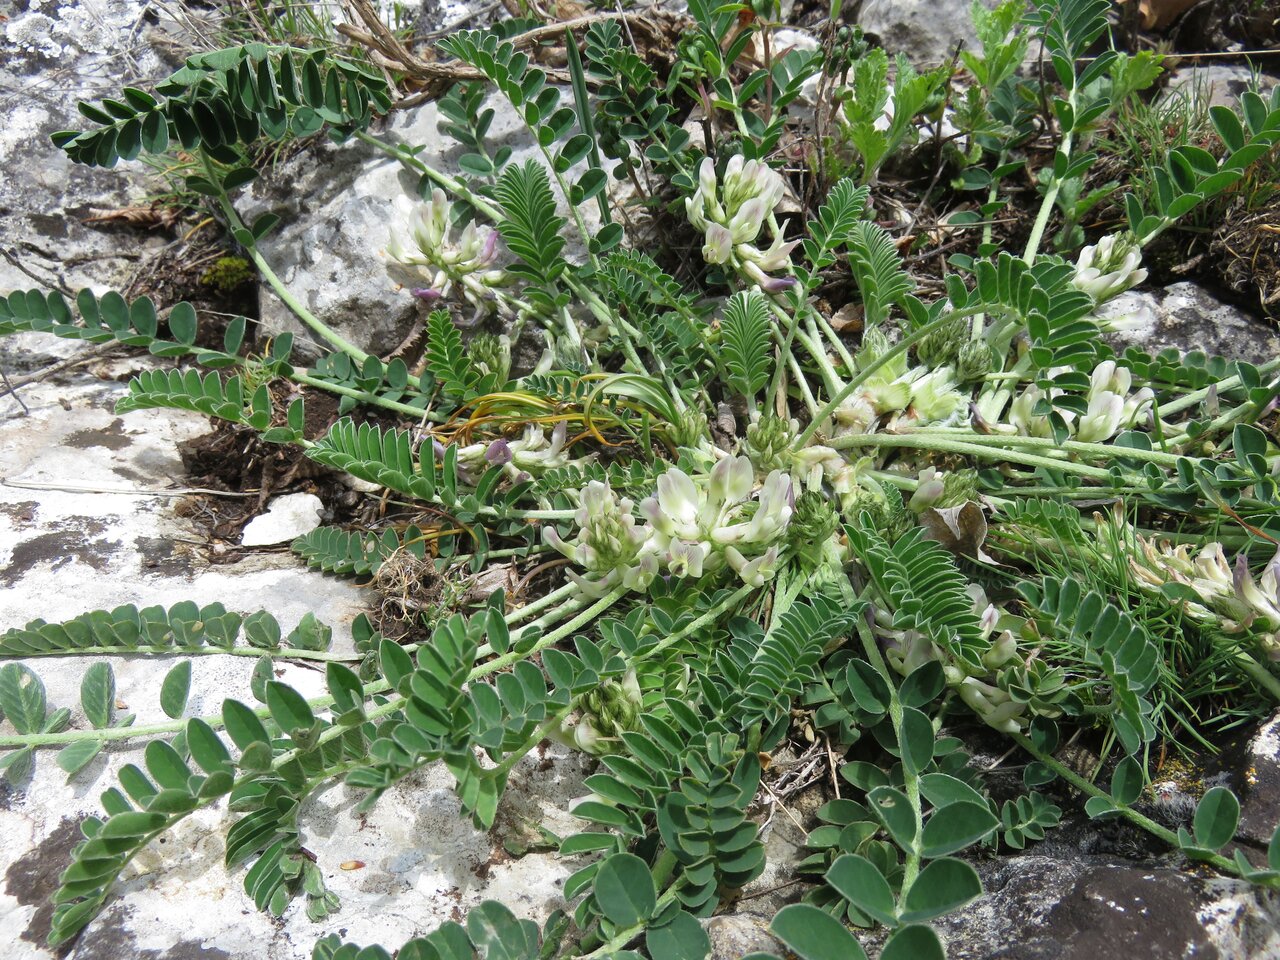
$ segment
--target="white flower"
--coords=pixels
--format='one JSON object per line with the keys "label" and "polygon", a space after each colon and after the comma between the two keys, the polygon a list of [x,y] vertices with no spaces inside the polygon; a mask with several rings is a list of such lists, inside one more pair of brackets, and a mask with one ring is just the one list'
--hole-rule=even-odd
{"label": "white flower", "polygon": [[1119,427],[1123,413],[1124,405],[1122,398],[1110,392],[1103,392],[1092,397],[1085,415],[1081,418],[1075,434],[1076,439],[1082,442],[1101,442],[1111,437]]}
{"label": "white flower", "polygon": [[1018,720],[1025,709],[1024,705],[1012,699],[1008,693],[996,687],[972,677],[966,677],[959,685],[958,691],[962,700],[989,726],[1006,733],[1018,733],[1022,730]]}
{"label": "white flower", "polygon": [[1105,235],[1097,244],[1084,247],[1079,254],[1073,286],[1091,296],[1099,304],[1147,279],[1147,271],[1141,267],[1141,250],[1135,238],[1130,233]]}
{"label": "white flower", "polygon": [[728,264],[736,257],[748,276],[763,286],[770,282],[769,272],[784,270],[790,266],[790,252],[798,242],[785,242],[775,234],[770,245],[764,251],[753,245],[785,193],[785,185],[780,175],[765,163],[736,155],[727,162],[722,182],[716,177],[714,161],[710,157],[704,158],[699,168],[697,190],[685,200],[686,215],[691,225],[705,234],[703,257],[710,264]]}
{"label": "white flower", "polygon": [[649,548],[650,533],[646,528],[637,526],[632,501],[626,498],[618,499],[607,483],[592,481],[581,491],[579,508],[575,517],[579,530],[573,541],[564,541],[552,525],[545,527],[543,534],[547,544],[588,572],[593,579],[579,582],[591,587],[597,592],[619,582],[631,589],[645,589],[657,574],[657,563]]}
{"label": "white flower", "polygon": [[706,226],[705,241],[703,249],[703,256],[708,263],[717,264],[727,263],[733,254],[733,240],[731,232],[725,226],[715,223],[711,223]]}
{"label": "white flower", "polygon": [[1132,427],[1136,421],[1152,404],[1154,393],[1150,388],[1143,388],[1131,395],[1132,375],[1127,368],[1117,366],[1114,361],[1107,360],[1099,364],[1092,373],[1088,399],[1088,410],[1079,423],[1075,433],[1076,439],[1085,442],[1102,442],[1113,436],[1118,430]]}
{"label": "white flower", "polygon": [[393,205],[396,218],[387,243],[387,255],[401,264],[421,268],[430,281],[430,293],[444,293],[452,282],[461,284],[467,297],[478,305],[484,287],[498,286],[506,280],[502,270],[491,269],[496,261],[498,234],[493,228],[470,222],[454,240],[451,222],[452,207],[443,190],[436,188],[428,201],[414,204],[403,196],[397,197]]}
{"label": "white flower", "polygon": [[776,574],[779,549],[775,546],[770,547],[764,554],[749,561],[734,547],[726,547],[725,555],[729,564],[748,586],[759,588]]}
{"label": "white flower", "polygon": [[784,535],[794,510],[790,477],[776,469],[767,478],[753,501],[754,470],[748,457],[728,457],[717,462],[710,472],[695,479],[676,466],[657,478],[655,494],[639,504],[638,516],[630,499],[618,499],[606,483],[591,482],[580,492],[580,506],[574,518],[579,528],[573,539],[566,542],[551,526],[544,529],[545,542],[586,571],[587,577],[569,574],[595,596],[615,585],[643,591],[662,571],[673,577],[696,579],[729,566],[747,583],[757,587],[773,576],[779,563],[778,544]]}
{"label": "white flower", "polygon": [[[1048,416],[1036,415],[1034,411],[1039,402],[1047,396],[1036,384],[1030,384],[1010,403],[1009,420],[1021,436],[1048,437],[1053,434]],[[1069,418],[1073,416],[1069,411],[1064,411],[1063,415]]]}
{"label": "white flower", "polygon": [[957,391],[951,366],[946,366],[935,370],[915,380],[911,385],[910,411],[920,423],[944,422],[952,419],[968,408],[968,397]]}

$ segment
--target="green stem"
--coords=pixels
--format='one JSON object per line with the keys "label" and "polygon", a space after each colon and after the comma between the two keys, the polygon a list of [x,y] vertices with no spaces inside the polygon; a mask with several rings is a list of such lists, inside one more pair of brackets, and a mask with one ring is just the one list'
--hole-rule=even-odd
{"label": "green stem", "polygon": [[566,637],[592,621],[610,607],[627,592],[625,588],[618,588],[607,594],[583,612],[562,626],[540,638],[534,646],[522,652],[512,651],[476,667],[469,676],[467,680],[472,681],[510,666],[519,660],[526,659]]}
{"label": "green stem", "polygon": [[[370,355],[348,341],[317,318],[288,289],[272,269],[251,239],[249,243],[241,243],[261,275],[282,302],[309,328],[324,340],[340,351],[349,355],[358,363],[363,363]],[[225,191],[219,187],[216,199],[233,233],[241,232],[239,236],[252,235],[239,216]],[[208,156],[200,152],[209,182],[220,185],[221,180]]]}
{"label": "green stem", "polygon": [[[1161,415],[1166,418],[1203,402],[1213,390],[1219,394],[1242,386],[1240,375],[1234,375],[1217,383],[1184,395],[1161,406]],[[1265,375],[1280,370],[1280,356],[1257,366],[1258,374]]]}
{"label": "green stem", "polygon": [[890,434],[864,434],[837,438],[829,443],[835,449],[867,447],[911,448],[963,454],[981,459],[998,459],[1016,462],[1031,466],[1058,470],[1105,482],[1111,479],[1110,471],[1077,463],[980,444],[946,439],[937,435],[922,435],[913,433],[900,435]]}
{"label": "green stem", "polygon": [[448,422],[449,417],[396,401],[390,400],[365,391],[332,382],[295,370],[289,375],[289,379],[301,384],[330,392],[342,396],[347,396],[367,404],[412,417],[416,420],[424,418],[433,422],[442,423]]}
{"label": "green stem", "polygon": [[434,183],[458,196],[496,224],[504,219],[499,209],[483,197],[470,190],[461,180],[442,173],[429,166],[405,148],[382,141],[364,131],[357,130],[354,135],[360,140],[398,160],[421,173]]}
{"label": "green stem", "polygon": [[[1048,221],[1052,213],[1059,192],[1064,180],[1054,175],[1044,197],[1025,249],[1023,259],[1029,266],[1034,264]],[[1067,131],[1064,136],[1058,151],[1070,160],[1074,131]],[[1067,99],[1070,109],[1070,114],[1073,118],[1077,112],[1078,100],[1078,92],[1073,84]]]}
{"label": "green stem", "polygon": [[[745,584],[712,608],[638,657],[637,661],[651,659],[686,637],[712,623],[727,611],[737,606],[757,588]],[[784,562],[781,557],[779,563]]]}
{"label": "green stem", "polygon": [[872,374],[907,351],[917,343],[935,331],[953,322],[955,318],[955,312],[945,314],[925,325],[903,339],[852,377],[845,387],[822,408],[796,440],[794,449],[804,449],[819,428],[839,407],[842,403],[870,378]]}
{"label": "green stem", "polygon": [[1121,448],[1111,444],[1070,440],[1060,442],[1052,438],[1003,434],[978,434],[966,428],[924,428],[913,431],[912,435],[929,437],[958,438],[969,444],[1002,448],[1046,449],[1110,459],[1119,458],[1134,459],[1174,468],[1183,457],[1156,450]]}
{"label": "green stem", "polygon": [[[923,827],[923,817],[918,773],[904,763],[902,767],[904,792],[911,806],[915,822],[915,840],[905,851],[904,873],[898,895],[898,904],[901,911],[919,873],[922,858],[919,850]],[[855,623],[868,661],[884,679],[890,694],[889,714],[898,743],[902,743],[903,707],[898,695],[895,679],[880,651],[877,641],[865,619],[859,615]]]}
{"label": "green stem", "polygon": [[1280,702],[1280,679],[1252,656],[1246,652],[1240,651],[1235,658],[1234,662],[1237,667],[1268,693],[1278,702]]}
{"label": "green stem", "polygon": [[509,626],[517,624],[539,612],[547,607],[552,606],[567,598],[576,591],[580,590],[577,584],[570,582],[559,588],[528,604],[513,611],[505,618]]}
{"label": "green stem", "polygon": [[[1020,733],[1011,733],[1010,737],[1024,749],[1065,781],[1089,796],[1103,798],[1113,805],[1120,816],[1177,849],[1181,849],[1177,834],[1152,820],[1127,805],[1117,803],[1111,795],[1075,772],[1052,756],[1039,749],[1028,737]],[[1201,860],[1220,872],[1235,876],[1241,876],[1238,865],[1232,860],[1214,853]],[[1264,880],[1263,885],[1280,888],[1280,879]]]}

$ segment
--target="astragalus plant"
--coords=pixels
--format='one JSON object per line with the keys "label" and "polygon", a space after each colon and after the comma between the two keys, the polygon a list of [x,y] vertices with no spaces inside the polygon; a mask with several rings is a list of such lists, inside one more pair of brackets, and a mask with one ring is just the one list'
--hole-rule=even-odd
{"label": "astragalus plant", "polygon": [[[202,166],[186,186],[205,197],[264,280],[329,352],[310,367],[296,362],[288,334],[255,348],[235,318],[218,348],[197,345],[196,311],[113,294],[16,292],[0,302],[0,327],[139,346],[171,361],[135,378],[117,410],[178,406],[234,422],[409,506],[378,529],[321,528],[293,545],[310,564],[337,575],[370,576],[410,559],[450,580],[497,563],[562,572],[563,584],[519,605],[499,591],[477,607],[436,609],[413,643],[386,638],[361,619],[353,661],[329,651],[330,630],[310,617],[287,635],[271,615],[192,605],[95,611],[61,625],[35,621],[0,637],[5,771],[19,782],[45,747],[72,776],[110,740],[145,739],[142,763],[124,766],[62,876],[50,941],[67,942],[93,920],[129,860],[194,810],[224,801],[236,815],[225,848],[257,907],[279,915],[298,897],[313,918],[341,909],[298,839],[308,796],[334,778],[363,793],[365,805],[425,764],[445,763],[476,830],[492,826],[510,770],[547,737],[598,757],[576,833],[558,842],[579,867],[562,891],[570,907],[540,928],[493,901],[402,946],[317,943],[319,958],[604,957],[705,958],[710,946],[698,919],[724,909],[765,867],[757,803],[773,756],[819,742],[838,762],[839,797],[820,809],[796,901],[773,917],[772,933],[804,960],[865,956],[851,928],[886,927],[885,960],[945,955],[929,921],[982,895],[966,850],[1022,850],[1060,822],[1058,799],[1083,795],[1088,816],[1124,818],[1220,873],[1280,886],[1280,850],[1220,852],[1234,837],[1240,805],[1225,787],[1207,792],[1189,824],[1173,832],[1140,812],[1156,755],[1211,744],[1217,726],[1253,717],[1279,697],[1278,454],[1272,433],[1280,358],[1264,364],[1108,347],[1106,301],[1144,280],[1143,249],[1204,201],[1228,191],[1280,141],[1280,93],[1213,109],[1215,143],[1180,147],[1119,205],[1108,231],[1073,246],[1064,199],[1081,195],[1107,117],[1156,79],[1159,61],[1107,49],[1105,0],[1037,0],[974,8],[982,50],[965,51],[964,70],[918,74],[830,23],[815,50],[779,49],[769,9],[692,2],[674,62],[662,76],[633,49],[625,15],[594,15],[563,37],[568,86],[555,86],[533,53],[555,33],[521,20],[445,37],[437,51],[467,77],[441,99],[442,131],[462,143],[456,170],[429,166],[420,147],[376,132],[398,96],[381,70],[325,52],[252,44],[199,55],[158,88],[81,106],[90,127],[55,136],[73,161],[102,166],[181,149]],[[255,177],[262,145],[321,132],[384,150],[421,176],[420,197],[387,197],[387,236],[366,238],[421,278],[410,293],[430,306],[421,361],[377,358],[309,312],[258,247],[277,219],[241,220],[234,195]],[[136,727],[114,717],[111,668],[95,664],[83,678],[84,729],[68,730],[69,710],[50,711],[32,659],[86,653],[174,657],[227,654],[323,660],[329,694],[309,702],[268,670],[213,716],[184,717],[190,660],[180,659],[158,692],[171,723]],[[918,142],[948,173],[916,199],[975,198],[946,228],[968,243],[939,276],[884,224]],[[996,802],[965,752],[965,735],[984,727],[1026,754],[1025,793]],[[517,162],[487,141],[492,97],[504,99],[526,127],[537,156]],[[344,415],[316,440],[304,437],[306,395],[337,394]],[[1100,762],[1085,773],[1057,756],[1069,733],[1093,745]],[[961,134],[942,143],[933,127],[949,100]],[[1020,229],[996,230],[1026,204],[1032,182],[1040,192]],[[1025,51],[1043,50],[1042,70],[1022,68]],[[1056,251],[1046,251],[1050,227],[1066,217]]]}

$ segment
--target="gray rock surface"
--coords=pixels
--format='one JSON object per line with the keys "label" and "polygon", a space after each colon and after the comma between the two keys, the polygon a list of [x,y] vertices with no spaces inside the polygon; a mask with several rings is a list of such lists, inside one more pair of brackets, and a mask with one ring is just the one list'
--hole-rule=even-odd
{"label": "gray rock surface", "polygon": [[123,164],[111,170],[73,165],[48,139],[56,131],[81,128],[86,122],[76,109],[77,100],[116,96],[123,85],[151,83],[176,69],[165,42],[177,29],[155,5],[139,0],[82,0],[78,3],[32,0],[0,23],[0,170],[0,251],[0,290],[25,289],[53,283],[74,289],[84,286],[106,287],[120,282],[139,261],[146,249],[163,243],[131,228],[85,222],[91,217],[142,201],[154,185],[141,163]]}
{"label": "gray rock surface", "polygon": [[[66,866],[83,817],[100,813],[99,797],[125,763],[141,763],[143,743],[125,742],[105,752],[69,783],[50,750],[38,752],[32,776],[18,789],[0,784],[0,934],[13,958],[96,960],[205,957],[215,960],[305,960],[317,938],[338,930],[352,940],[395,947],[488,898],[502,899],[517,915],[541,920],[559,905],[562,881],[581,864],[542,853],[519,854],[539,823],[563,836],[582,826],[566,812],[570,798],[584,794],[585,762],[561,748],[531,754],[515,771],[495,829],[486,836],[462,816],[448,771],[434,766],[394,787],[365,816],[354,813],[361,794],[334,783],[311,798],[300,816],[303,843],[315,856],[343,908],[322,924],[312,924],[295,904],[279,922],[256,910],[243,890],[244,868],[227,872],[222,863],[225,832],[233,820],[223,806],[198,813],[135,859],[105,911],[65,953],[44,947],[58,875]],[[158,409],[115,415],[111,405],[125,393],[121,378],[154,362],[145,357],[106,361],[21,389],[31,415],[23,417],[14,399],[0,396],[0,631],[40,616],[53,622],[101,607],[219,601],[240,612],[268,609],[287,631],[309,610],[334,628],[334,651],[351,653],[350,622],[370,603],[365,588],[310,571],[287,551],[259,554],[233,565],[208,566],[191,546],[200,542],[195,529],[174,514],[172,491],[184,484],[176,443],[209,429],[202,415]],[[252,656],[195,656],[188,715],[214,715],[228,695],[251,703]],[[111,657],[119,700],[141,725],[166,722],[157,702],[161,680],[177,660],[170,656]],[[72,728],[85,726],[78,707],[80,680],[88,666],[102,657],[29,660],[46,685],[51,705],[73,707]],[[310,698],[324,694],[324,673],[303,665],[276,661],[277,675]],[[64,342],[30,334],[19,341],[24,359],[31,367],[66,353]]]}
{"label": "gray rock surface", "polygon": [[1089,857],[1061,859],[1036,853],[1000,859],[981,868],[987,895],[936,922],[952,960],[1101,960],[1113,958],[1196,958],[1200,960],[1257,960],[1280,957],[1280,901],[1241,882],[1201,878],[1170,869]]}
{"label": "gray rock surface", "polygon": [[771,917],[760,913],[740,912],[713,917],[702,922],[711,945],[710,960],[738,960],[745,955],[755,952],[771,952],[781,956],[784,948],[767,930]]}
{"label": "gray rock surface", "polygon": [[1182,351],[1199,350],[1209,354],[1261,364],[1280,355],[1280,331],[1274,326],[1214,297],[1204,289],[1191,282],[1180,282],[1152,291],[1129,291],[1114,298],[1104,306],[1102,313],[1123,327],[1110,339],[1118,346],[1136,346],[1153,354],[1170,346]]}
{"label": "gray rock surface", "polygon": [[1263,724],[1249,743],[1242,766],[1244,772],[1241,793],[1242,808],[1239,835],[1263,846],[1269,843],[1274,832],[1280,825],[1280,711]]}
{"label": "gray rock surface", "polygon": [[[275,172],[259,179],[236,201],[247,221],[269,211],[281,216],[282,224],[259,244],[263,255],[287,287],[319,319],[362,348],[379,355],[396,349],[431,309],[410,295],[411,288],[424,285],[423,279],[391,260],[385,252],[393,215],[391,205],[398,196],[416,197],[419,175],[390,156],[363,142],[353,141],[342,145],[320,144],[282,164]],[[383,141],[413,148],[424,147],[419,156],[426,164],[451,175],[457,173],[456,158],[465,151],[438,130],[439,114],[434,102],[394,114],[384,128],[372,131]],[[486,140],[492,150],[510,145],[512,165],[539,154],[519,117],[502,98],[493,95],[486,104],[496,112]],[[267,333],[288,330],[306,338],[312,336],[265,283],[260,294],[260,328]],[[598,222],[594,203],[582,210],[590,225]],[[569,211],[555,187],[563,216]]]}
{"label": "gray rock surface", "polygon": [[970,14],[970,0],[866,0],[859,13],[858,22],[865,32],[876,36],[889,53],[905,53],[917,66],[937,66],[950,61],[959,42],[971,47],[977,43]]}
{"label": "gray rock surface", "polygon": [[1259,89],[1265,96],[1280,80],[1272,74],[1256,72],[1247,65],[1211,63],[1179,67],[1172,73],[1164,96],[1183,95],[1200,101],[1205,108],[1220,105],[1234,109],[1238,107],[1240,96],[1249,89]]}

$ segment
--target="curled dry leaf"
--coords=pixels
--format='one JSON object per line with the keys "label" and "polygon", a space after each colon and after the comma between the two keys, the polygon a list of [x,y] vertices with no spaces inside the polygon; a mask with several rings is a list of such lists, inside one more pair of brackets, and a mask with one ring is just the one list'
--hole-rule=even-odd
{"label": "curled dry leaf", "polygon": [[921,512],[920,521],[930,537],[952,553],[990,563],[997,562],[981,549],[987,537],[988,527],[982,508],[977,502],[969,501],[962,505],[940,509],[931,507]]}
{"label": "curled dry leaf", "polygon": [[[1197,0],[1138,0],[1138,10],[1143,29],[1159,31],[1171,26],[1185,11],[1194,6]],[[1123,5],[1131,0],[1119,0]]]}

